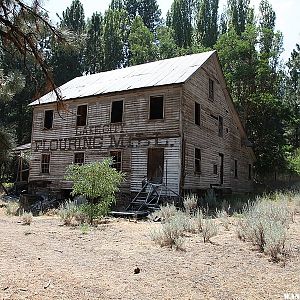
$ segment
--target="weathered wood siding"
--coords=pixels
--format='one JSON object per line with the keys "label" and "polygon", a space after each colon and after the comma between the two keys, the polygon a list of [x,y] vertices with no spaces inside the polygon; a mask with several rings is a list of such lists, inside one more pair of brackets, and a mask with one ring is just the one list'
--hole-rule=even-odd
{"label": "weathered wood siding", "polygon": [[[220,184],[220,160],[219,153],[224,154],[224,181],[221,188],[230,188],[235,192],[251,191],[252,181],[248,179],[248,165],[253,163],[253,159],[248,149],[241,145],[241,135],[233,116],[233,112],[229,106],[220,83],[219,73],[217,72],[216,60],[210,58],[184,85],[182,101],[182,111],[184,140],[183,145],[185,154],[184,165],[184,178],[183,187],[186,189],[205,189],[209,188],[211,184]],[[195,173],[194,160],[194,154],[195,148],[201,149],[201,173]],[[195,124],[194,109],[195,101],[199,103],[201,108],[200,126]],[[209,78],[214,81],[214,100],[209,100]],[[223,137],[218,137],[219,116],[223,117]],[[238,163],[238,178],[234,177],[234,160],[236,159]],[[218,174],[214,174],[214,165],[217,165],[218,170]]]}
{"label": "weathered wood siding", "polygon": [[[180,159],[179,148],[181,144],[180,139],[180,113],[181,85],[172,85],[159,88],[151,88],[122,93],[71,100],[65,102],[66,110],[54,113],[53,128],[48,130],[44,130],[44,110],[56,109],[56,104],[41,105],[34,107],[32,134],[32,155],[30,165],[30,181],[37,180],[43,180],[52,181],[51,188],[71,188],[71,183],[64,180],[66,168],[74,161],[74,152],[85,152],[85,163],[100,160],[108,156],[111,150],[120,149],[122,153],[122,171],[126,173],[126,181],[121,188],[125,191],[137,190],[145,173],[147,174],[147,159],[143,155],[149,147],[161,147],[162,144],[165,149],[165,160],[167,160],[170,171],[167,180],[171,187],[178,191],[178,186],[180,170]],[[164,120],[149,120],[149,96],[164,95]],[[110,124],[111,103],[117,100],[124,100],[123,119],[122,124]],[[77,105],[88,104],[87,126],[76,128],[76,121]],[[50,153],[51,157],[50,166],[50,174],[41,174],[41,157],[43,153]],[[82,146],[94,143],[98,145],[97,149],[89,149],[81,150]],[[88,139],[94,136],[98,137],[93,141]],[[77,149],[73,150],[75,142]]]}

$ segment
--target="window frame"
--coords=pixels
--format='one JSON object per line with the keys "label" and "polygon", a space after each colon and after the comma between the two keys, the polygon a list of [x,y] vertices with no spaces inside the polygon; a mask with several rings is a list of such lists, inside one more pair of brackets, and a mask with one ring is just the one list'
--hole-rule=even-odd
{"label": "window frame", "polygon": [[[41,154],[40,167],[40,173],[43,174],[50,174],[50,170],[51,154],[49,153],[43,153]],[[49,158],[47,162],[44,162],[43,159],[45,156],[48,156]],[[44,172],[44,166],[47,165],[48,165],[47,170],[48,168],[48,172]]]}
{"label": "window frame", "polygon": [[[53,129],[54,117],[54,110],[52,109],[48,109],[44,110],[44,112],[43,129],[45,130],[49,130]],[[49,128],[45,126],[46,116],[46,112],[49,112],[52,111],[52,116],[51,127]]]}
{"label": "window frame", "polygon": [[253,167],[251,163],[249,163],[248,166],[248,180],[252,180],[253,176],[253,170],[252,172],[253,168]]}
{"label": "window frame", "polygon": [[[194,108],[194,124],[198,126],[201,126],[201,106],[199,102],[195,101]],[[198,112],[198,116],[196,113],[196,109],[197,111],[196,107],[198,107],[199,111]],[[198,117],[199,121],[198,120],[199,124],[196,122],[197,118],[195,117]]]}
{"label": "window frame", "polygon": [[[124,99],[120,99],[122,100],[113,100],[111,101],[110,110],[110,123],[113,124],[123,123],[124,117]],[[113,103],[115,103],[116,102],[122,102],[122,119],[121,121],[113,122],[112,121],[112,117]]]}
{"label": "window frame", "polygon": [[[201,166],[202,156],[201,149],[196,147],[194,149],[194,172],[197,174],[201,174]],[[199,150],[200,158],[195,156],[198,156],[196,155]],[[197,161],[199,164],[199,170],[197,170]]]}
{"label": "window frame", "polygon": [[[148,107],[148,119],[149,121],[153,121],[164,120],[165,118],[165,95],[163,94],[158,94],[156,95],[151,95],[149,96]],[[159,98],[157,97],[162,97],[162,102],[163,100],[162,107],[162,118],[151,118],[151,102],[152,98]]]}
{"label": "window frame", "polygon": [[[84,127],[88,125],[88,104],[86,103],[82,103],[84,104],[77,105],[76,110],[76,127]],[[78,125],[78,108],[81,106],[86,106],[86,114],[85,125]]]}
{"label": "window frame", "polygon": [[[109,150],[109,155],[112,159],[113,160],[112,167],[116,169],[117,171],[122,172],[123,168],[123,151],[119,149]],[[114,153],[114,152],[120,154],[120,161],[116,161],[115,162],[114,157],[117,157],[111,154]],[[118,168],[114,165],[118,165],[121,167],[119,168]]]}
{"label": "window frame", "polygon": [[[85,163],[85,152],[81,152],[83,151],[79,152],[74,152],[73,163],[77,165],[84,165]],[[83,162],[76,162],[76,155],[78,155],[79,154],[83,154]]]}

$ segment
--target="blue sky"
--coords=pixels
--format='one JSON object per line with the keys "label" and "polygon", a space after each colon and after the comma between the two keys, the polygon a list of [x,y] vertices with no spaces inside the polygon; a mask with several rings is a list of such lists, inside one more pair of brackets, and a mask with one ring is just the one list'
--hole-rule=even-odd
{"label": "blue sky", "polygon": [[[276,13],[277,19],[276,21],[277,29],[284,33],[284,48],[285,50],[281,58],[286,61],[289,57],[291,52],[295,47],[296,43],[300,43],[300,0],[269,0]],[[71,4],[72,0],[44,0],[44,8],[49,11],[50,16],[53,21],[57,23],[56,13],[60,14]],[[111,0],[80,0],[84,7],[86,17],[91,16],[93,12],[97,11],[104,12],[108,7]],[[162,11],[162,15],[165,16],[170,7],[173,0],[157,0],[158,3]],[[260,0],[251,0],[251,4],[257,8]],[[223,8],[227,2],[226,0],[220,0],[220,8]]]}

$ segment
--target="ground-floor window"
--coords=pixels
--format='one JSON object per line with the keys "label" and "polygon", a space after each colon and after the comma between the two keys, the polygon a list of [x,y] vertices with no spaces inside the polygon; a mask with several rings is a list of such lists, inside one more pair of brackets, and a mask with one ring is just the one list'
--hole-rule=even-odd
{"label": "ground-floor window", "polygon": [[112,157],[113,161],[112,167],[116,169],[118,171],[122,171],[122,152],[119,150],[113,150],[115,151],[110,151],[110,156]]}
{"label": "ground-floor window", "polygon": [[74,164],[83,165],[84,163],[84,161],[85,157],[84,152],[77,152],[79,153],[75,153],[74,156]]}
{"label": "ground-floor window", "polygon": [[41,161],[41,173],[44,174],[49,174],[50,172],[50,154],[42,154]]}

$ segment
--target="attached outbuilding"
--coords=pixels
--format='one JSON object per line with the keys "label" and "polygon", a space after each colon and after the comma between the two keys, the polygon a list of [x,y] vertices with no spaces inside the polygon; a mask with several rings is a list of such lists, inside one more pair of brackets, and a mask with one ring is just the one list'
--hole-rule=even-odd
{"label": "attached outbuilding", "polygon": [[43,183],[43,187],[51,190],[62,191],[71,189],[72,183],[64,179],[67,166],[74,163],[79,164],[100,161],[104,158],[110,156],[114,158],[114,167],[126,173],[126,181],[122,186],[122,191],[129,193],[138,192],[146,178],[151,182],[162,183],[177,193],[188,191],[203,191],[212,187],[236,193],[249,192],[252,188],[252,169],[255,158],[244,130],[226,86],[218,57],[215,51],[202,53],[168,59],[82,77],[77,77],[58,88],[63,100],[62,109],[57,110],[58,105],[55,92],[51,92],[30,104],[33,108],[32,148],[29,181],[33,186],[35,182]]}

